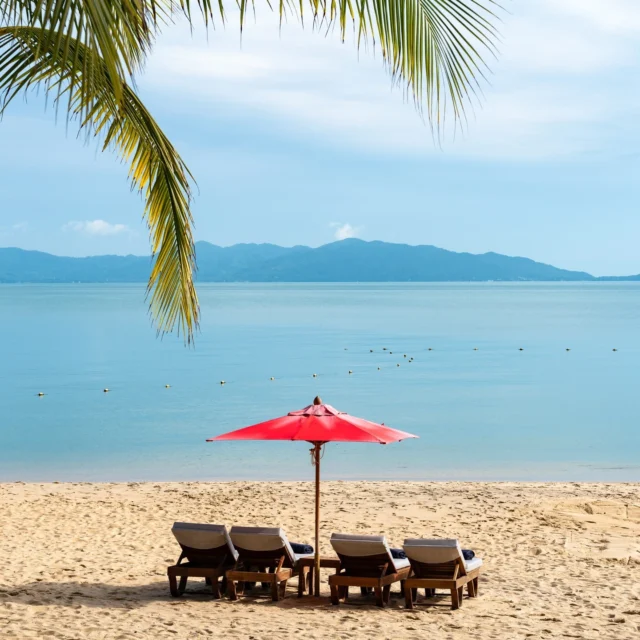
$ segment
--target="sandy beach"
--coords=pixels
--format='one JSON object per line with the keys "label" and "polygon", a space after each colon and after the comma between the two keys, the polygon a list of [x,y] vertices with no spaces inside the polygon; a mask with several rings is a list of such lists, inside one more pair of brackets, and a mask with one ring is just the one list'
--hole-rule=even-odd
{"label": "sandy beach", "polygon": [[188,483],[56,484],[0,484],[0,557],[0,637],[5,638],[115,639],[198,638],[371,638],[514,639],[527,638],[640,638],[640,485],[612,484],[328,482],[323,485],[322,553],[330,553],[328,542],[331,531],[385,533],[393,546],[400,546],[405,537],[456,537],[485,560],[479,599],[465,599],[461,610],[451,612],[445,599],[438,605],[405,611],[401,597],[392,597],[390,608],[381,610],[357,596],[353,605],[331,607],[324,575],[322,598],[296,598],[297,579],[290,582],[286,599],[276,604],[265,598],[213,601],[200,580],[189,584],[193,593],[177,600],[169,597],[165,566],[175,563],[180,551],[169,530],[175,520],[232,524],[282,525],[292,540],[312,543],[313,496],[311,483]]}

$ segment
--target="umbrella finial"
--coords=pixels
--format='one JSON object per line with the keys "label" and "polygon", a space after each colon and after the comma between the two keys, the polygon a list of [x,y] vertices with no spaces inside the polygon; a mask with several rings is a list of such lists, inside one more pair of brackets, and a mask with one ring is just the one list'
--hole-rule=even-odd
{"label": "umbrella finial", "polygon": [[323,403],[321,398],[319,397],[321,396],[316,396],[314,399],[313,404],[316,405],[322,405]]}

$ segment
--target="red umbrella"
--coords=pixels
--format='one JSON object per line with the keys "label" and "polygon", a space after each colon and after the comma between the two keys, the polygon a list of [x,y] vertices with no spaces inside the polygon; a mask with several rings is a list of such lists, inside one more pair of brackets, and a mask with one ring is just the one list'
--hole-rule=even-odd
{"label": "red umbrella", "polygon": [[307,441],[313,444],[312,459],[315,466],[316,496],[315,523],[315,594],[319,594],[320,573],[319,538],[320,472],[321,447],[328,442],[365,442],[386,444],[417,436],[349,415],[323,403],[317,396],[312,404],[301,410],[291,412],[285,416],[227,433],[207,440],[207,442],[229,440],[276,440]]}

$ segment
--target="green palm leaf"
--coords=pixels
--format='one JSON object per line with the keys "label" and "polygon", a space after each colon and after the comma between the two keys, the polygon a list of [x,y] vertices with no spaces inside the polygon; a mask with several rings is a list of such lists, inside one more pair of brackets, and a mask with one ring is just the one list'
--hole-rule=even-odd
{"label": "green palm leaf", "polygon": [[193,280],[195,264],[190,207],[190,174],[178,154],[132,89],[125,82],[120,83],[122,99],[118,99],[109,70],[100,55],[76,39],[65,35],[54,38],[50,32],[36,27],[0,28],[0,107],[4,109],[12,97],[36,84],[42,84],[55,91],[58,100],[66,95],[71,116],[79,119],[80,128],[104,139],[103,148],[114,148],[129,165],[132,185],[143,193],[146,201],[145,212],[151,231],[152,248],[155,258],[149,284],[151,310],[161,334],[177,326],[189,343],[198,324],[198,302]]}

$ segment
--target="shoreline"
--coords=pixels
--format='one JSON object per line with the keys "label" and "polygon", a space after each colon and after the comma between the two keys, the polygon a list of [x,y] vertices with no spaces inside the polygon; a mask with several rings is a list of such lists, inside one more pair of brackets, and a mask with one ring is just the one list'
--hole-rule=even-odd
{"label": "shoreline", "polygon": [[355,604],[331,607],[324,573],[321,598],[295,598],[296,579],[290,581],[287,597],[277,604],[262,598],[213,601],[197,579],[191,586],[196,592],[175,600],[169,597],[166,567],[176,561],[180,550],[169,529],[175,520],[226,524],[282,526],[292,541],[313,543],[313,482],[216,482],[0,483],[0,552],[5,560],[0,577],[0,619],[4,638],[52,637],[62,640],[82,638],[266,638],[302,635],[312,638],[424,637],[497,639],[564,637],[623,639],[637,637],[640,627],[640,484],[632,483],[457,482],[327,481],[322,484],[320,552],[332,555],[328,540],[331,532],[384,533],[392,546],[400,546],[407,537],[454,537],[484,560],[479,599],[466,600],[459,611],[450,611],[447,602],[405,611],[402,598],[392,597],[390,607],[379,611],[372,603],[354,596]]}

